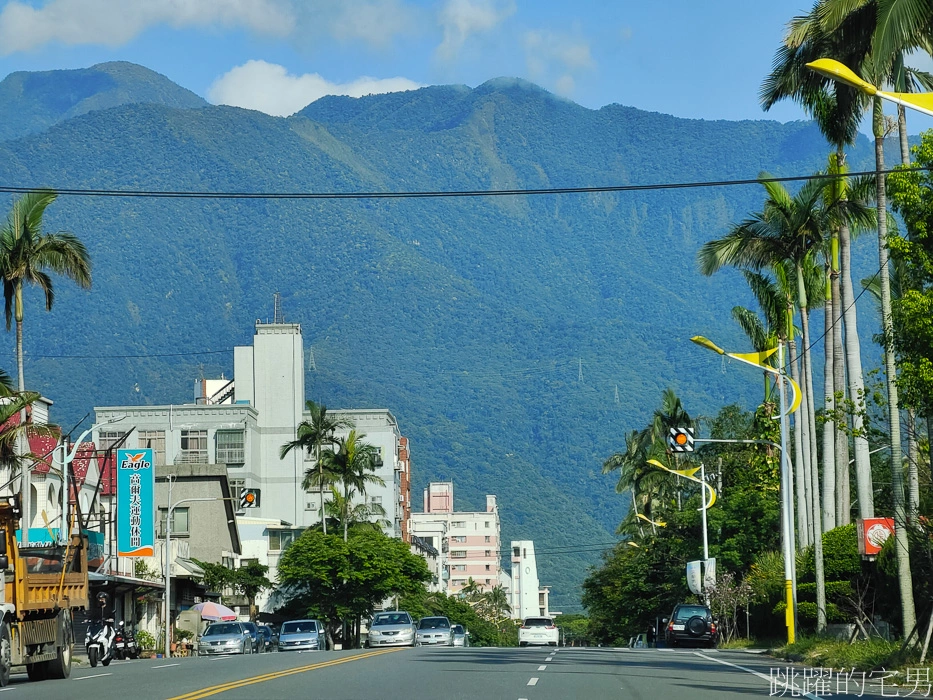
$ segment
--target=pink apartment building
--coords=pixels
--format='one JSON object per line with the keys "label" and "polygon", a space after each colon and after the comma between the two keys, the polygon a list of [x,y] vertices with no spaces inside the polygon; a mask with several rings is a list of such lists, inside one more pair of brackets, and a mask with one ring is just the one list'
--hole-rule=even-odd
{"label": "pink apartment building", "polygon": [[423,513],[411,513],[411,533],[423,542],[435,549],[439,556],[427,558],[429,566],[434,569],[436,584],[432,588],[453,596],[465,586],[471,577],[482,590],[489,590],[500,583],[500,526],[496,496],[486,495],[486,510],[477,512],[459,512],[454,510],[453,482],[433,482],[424,490]]}

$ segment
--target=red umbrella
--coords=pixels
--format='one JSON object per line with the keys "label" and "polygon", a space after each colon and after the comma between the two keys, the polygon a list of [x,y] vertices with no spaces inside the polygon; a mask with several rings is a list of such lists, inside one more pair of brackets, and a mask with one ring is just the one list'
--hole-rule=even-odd
{"label": "red umbrella", "polygon": [[191,609],[199,611],[202,619],[215,621],[220,620],[229,621],[236,620],[238,616],[236,612],[229,608],[220,604],[209,601],[195,604]]}

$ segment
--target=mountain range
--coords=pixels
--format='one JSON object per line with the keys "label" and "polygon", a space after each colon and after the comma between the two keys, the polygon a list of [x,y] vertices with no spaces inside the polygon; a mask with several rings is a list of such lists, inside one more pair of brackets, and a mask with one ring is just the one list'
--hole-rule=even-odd
{"label": "mountain range", "polygon": [[[674,387],[691,413],[710,415],[727,403],[756,404],[760,381],[688,343],[698,333],[739,349],[747,344],[729,315],[733,305],[754,303],[737,273],[702,278],[694,262],[698,247],[762,205],[762,187],[752,182],[763,170],[777,176],[807,176],[823,166],[829,149],[811,122],[686,120],[615,104],[590,110],[524,81],[499,78],[476,87],[440,86],[360,98],[324,97],[287,119],[233,107],[214,106],[145,67],[111,62],[83,70],[12,74],[0,83],[0,188],[51,187],[63,192],[44,218],[48,230],[68,229],[85,240],[94,261],[94,288],[86,293],[59,279],[53,312],[45,314],[37,290],[26,292],[26,383],[54,400],[53,417],[68,429],[96,406],[190,402],[194,379],[232,370],[232,346],[249,344],[255,318],[271,318],[273,293],[280,292],[286,321],[301,323],[309,352],[308,397],[333,408],[388,407],[411,442],[415,494],[430,480],[453,480],[459,509],[481,509],[487,492],[499,497],[504,539],[535,539],[542,584],[552,584],[554,608],[578,613],[579,583],[613,537],[628,501],[600,471],[605,457],[624,446],[624,434],[645,424],[665,387]],[[357,193],[476,192],[518,190],[503,196],[333,197]],[[863,137],[849,157],[853,169],[871,169],[871,148]],[[0,367],[15,369],[12,333],[0,351]],[[856,255],[869,270],[873,243],[859,241]],[[594,187],[588,192],[543,195],[525,190]],[[603,188],[646,185],[665,187],[603,192]]]}

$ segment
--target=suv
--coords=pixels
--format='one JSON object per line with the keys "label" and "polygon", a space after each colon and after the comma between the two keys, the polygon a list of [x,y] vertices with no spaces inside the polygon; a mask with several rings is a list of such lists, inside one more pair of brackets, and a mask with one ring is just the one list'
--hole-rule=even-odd
{"label": "suv", "polygon": [[555,626],[552,618],[536,616],[524,619],[518,633],[519,645],[522,647],[530,645],[542,645],[557,646],[559,642],[559,629]]}
{"label": "suv", "polygon": [[684,642],[715,648],[718,640],[717,628],[710,609],[706,605],[690,604],[678,604],[674,609],[669,618],[664,620],[667,624],[665,635],[665,641],[668,647],[675,647]]}

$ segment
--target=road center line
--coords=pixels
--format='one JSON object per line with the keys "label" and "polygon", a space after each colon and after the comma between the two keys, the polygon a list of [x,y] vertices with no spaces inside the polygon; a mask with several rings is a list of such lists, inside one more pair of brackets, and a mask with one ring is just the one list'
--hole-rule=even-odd
{"label": "road center line", "polygon": [[173,663],[171,664],[161,665],[151,667],[154,669],[168,668],[171,667],[178,666],[181,664],[179,663]]}
{"label": "road center line", "polygon": [[108,676],[112,676],[112,673],[102,673],[94,675],[87,676],[74,678],[73,680],[78,681]]}
{"label": "road center line", "polygon": [[811,693],[807,692],[793,684],[783,683],[752,669],[695,651],[694,654],[708,660],[736,668],[756,676],[770,683],[775,682],[789,690],[799,693],[798,697],[804,697],[810,700],[822,700],[819,697]]}
{"label": "road center line", "polygon": [[528,681],[527,685],[530,686],[535,686],[537,683],[539,679],[537,677],[533,677]]}
{"label": "road center line", "polygon": [[539,671],[543,671],[546,670],[547,665],[540,665],[538,668]]}
{"label": "road center line", "polygon": [[197,700],[218,694],[227,691],[300,673],[338,665],[385,654],[398,652],[404,649],[398,647],[349,656],[309,665],[242,679],[207,687],[170,698],[170,700]]}

